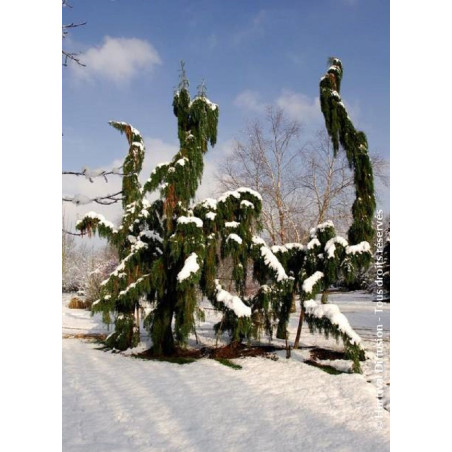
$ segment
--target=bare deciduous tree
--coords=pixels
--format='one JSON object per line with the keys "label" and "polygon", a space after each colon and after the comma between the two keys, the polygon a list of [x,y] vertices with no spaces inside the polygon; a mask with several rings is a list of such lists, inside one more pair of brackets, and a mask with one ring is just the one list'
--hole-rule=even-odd
{"label": "bare deciduous tree", "polygon": [[346,231],[350,225],[351,219],[350,207],[353,200],[353,177],[346,159],[342,154],[334,155],[330,139],[325,132],[319,131],[316,135],[316,139],[306,144],[303,149],[301,165],[298,169],[302,186],[305,192],[305,200],[306,204],[304,221],[309,228],[328,220],[332,220],[338,231]]}
{"label": "bare deciduous tree", "polygon": [[[300,142],[302,128],[300,122],[288,120],[283,110],[268,106],[264,125],[257,119],[247,127],[242,140],[236,140],[234,150],[220,165],[219,182],[222,189],[231,190],[243,186],[251,187],[260,193],[263,198],[262,222],[264,230],[271,244],[282,244],[289,241],[301,242],[307,240],[309,229],[327,220],[332,220],[338,232],[344,235],[352,222],[351,207],[354,198],[354,187],[353,174],[344,153],[334,154],[331,141],[325,131],[319,131],[314,139],[303,145]],[[375,177],[385,185],[388,185],[387,168],[388,164],[381,156],[371,156]]]}
{"label": "bare deciduous tree", "polygon": [[298,199],[302,196],[299,175],[294,170],[299,164],[302,152],[299,142],[301,127],[300,122],[287,120],[282,109],[268,107],[266,117],[266,129],[259,121],[255,121],[249,125],[246,131],[246,139],[242,141],[236,141],[233,152],[220,165],[220,172],[219,183],[223,189],[230,190],[243,186],[251,187],[260,193],[263,198],[263,204],[262,219],[264,230],[272,244],[281,244],[291,240],[300,241],[304,231],[300,230],[299,222],[297,218],[302,212],[299,207],[304,205]]}
{"label": "bare deciduous tree", "polygon": [[[78,57],[79,54],[74,52],[70,52],[63,49],[62,51],[63,61],[63,66],[67,66],[68,61],[72,61],[76,63],[81,66],[87,66],[82,63]],[[62,39],[66,38],[68,34],[70,29],[82,26],[86,24],[86,22],[78,23],[73,23],[68,24],[63,24],[62,29]],[[64,7],[73,8],[66,0],[62,0],[62,5],[64,9]]]}
{"label": "bare deciduous tree", "polygon": [[[345,233],[352,221],[350,209],[353,199],[353,176],[346,159],[341,152],[335,158],[330,140],[325,132],[318,132],[314,141],[301,145],[301,122],[288,120],[283,110],[279,108],[268,107],[264,125],[256,120],[248,126],[242,140],[236,140],[234,150],[220,165],[219,183],[222,189],[231,190],[243,186],[251,187],[262,195],[263,199],[262,223],[271,244],[280,244],[290,241],[300,242],[306,240],[310,229],[326,220],[332,220],[339,232]],[[375,175],[384,179],[386,162],[379,156],[373,158]]]}

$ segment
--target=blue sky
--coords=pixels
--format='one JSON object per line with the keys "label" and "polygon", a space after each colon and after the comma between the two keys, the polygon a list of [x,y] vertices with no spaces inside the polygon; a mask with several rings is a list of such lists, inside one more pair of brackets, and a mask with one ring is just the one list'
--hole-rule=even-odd
{"label": "blue sky", "polygon": [[[206,170],[211,172],[249,120],[260,116],[268,103],[283,107],[291,118],[300,120],[304,124],[307,138],[309,133],[324,127],[318,103],[318,82],[327,69],[327,58],[332,55],[341,58],[344,68],[341,95],[356,126],[367,134],[370,150],[389,159],[389,97],[390,93],[389,60],[389,1],[375,0],[259,1],[191,0],[187,1],[103,0],[73,0],[70,8],[63,8],[63,23],[88,22],[85,26],[73,29],[63,43],[63,49],[81,52],[80,59],[88,65],[84,68],[71,64],[62,70],[63,170],[80,170],[84,165],[92,168],[109,167],[122,159],[127,150],[125,139],[106,123],[111,119],[129,122],[142,132],[150,158],[146,171],[159,161],[170,158],[177,145],[176,121],[171,106],[173,91],[177,85],[180,61],[184,60],[193,96],[202,79],[207,83],[207,96],[220,106],[218,145],[208,153]],[[88,185],[79,180],[69,180],[67,175],[63,180],[63,191],[67,193],[98,189],[98,185]],[[382,206],[389,210],[389,193],[383,193]],[[80,206],[76,212],[77,217],[87,209]]]}

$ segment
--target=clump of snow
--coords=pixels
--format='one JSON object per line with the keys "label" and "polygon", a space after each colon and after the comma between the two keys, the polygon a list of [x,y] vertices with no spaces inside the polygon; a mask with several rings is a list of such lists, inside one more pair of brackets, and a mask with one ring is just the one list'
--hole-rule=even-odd
{"label": "clump of snow", "polygon": [[325,247],[325,251],[327,252],[327,259],[334,258],[335,253],[336,249],[334,242],[331,243],[327,247],[328,243]]}
{"label": "clump of snow", "polygon": [[170,162],[161,162],[155,166],[154,171],[161,168],[165,166],[168,166],[172,163]]}
{"label": "clump of snow", "polygon": [[131,131],[134,135],[139,136],[141,136],[141,134],[139,130],[130,125],[131,129]]}
{"label": "clump of snow", "polygon": [[239,223],[235,221],[231,221],[229,222],[225,222],[225,227],[230,228],[235,228],[239,227],[240,223]]}
{"label": "clump of snow", "polygon": [[321,271],[316,271],[315,273],[308,278],[304,280],[303,284],[302,285],[302,290],[306,293],[311,293],[314,286],[324,275]]}
{"label": "clump of snow", "polygon": [[196,96],[190,103],[190,108],[191,106],[195,100],[200,99],[213,111],[215,111],[218,107],[218,105],[212,102],[207,98],[205,96],[201,95],[202,96]]}
{"label": "clump of snow", "polygon": [[[117,232],[117,231],[114,226],[110,221],[106,220],[104,216],[100,214],[95,213],[97,212],[90,211],[83,216],[86,218],[96,219],[100,222],[98,223],[101,224],[106,227],[111,229],[114,233]],[[77,221],[76,225],[79,225],[83,220],[84,219]]]}
{"label": "clump of snow", "polygon": [[133,143],[132,141],[132,146],[139,148],[140,150],[144,150],[144,146],[142,142],[134,141]]}
{"label": "clump of snow", "polygon": [[207,198],[202,201],[201,202],[199,205],[208,209],[215,210],[216,210],[217,206],[217,200],[213,198]]}
{"label": "clump of snow", "polygon": [[276,274],[277,281],[280,282],[289,279],[283,267],[277,258],[273,253],[269,247],[265,246],[261,246],[260,251],[262,257],[263,257],[265,264],[271,268]]}
{"label": "clump of snow", "polygon": [[246,187],[241,187],[236,190],[240,193],[248,193],[252,195],[261,201],[262,201],[262,196],[256,191],[250,188]]}
{"label": "clump of snow", "polygon": [[222,288],[217,279],[216,282],[216,300],[224,304],[227,308],[231,310],[239,317],[251,317],[251,308],[243,303],[243,301],[237,296],[231,294]]}
{"label": "clump of snow", "polygon": [[209,99],[205,98],[204,97],[205,102],[210,108],[211,110],[215,111],[218,107],[218,105],[210,101]]}
{"label": "clump of snow", "polygon": [[93,170],[86,166],[82,168],[82,172],[85,176],[86,178],[91,179],[96,177],[100,175],[105,171],[103,170]]}
{"label": "clump of snow", "polygon": [[321,245],[319,240],[316,237],[309,241],[306,247],[309,250],[313,249],[315,246],[319,246]]}
{"label": "clump of snow", "polygon": [[197,254],[193,252],[185,259],[185,262],[183,267],[181,271],[177,274],[177,279],[179,283],[183,281],[199,271],[200,267],[197,261]]}
{"label": "clump of snow", "polygon": [[222,194],[218,199],[218,202],[226,202],[227,199],[232,196],[238,199],[240,198],[240,193],[236,190],[232,191],[227,191]]}
{"label": "clump of snow", "polygon": [[335,90],[331,90],[331,93],[330,93],[332,97],[334,97],[338,99],[340,99],[340,97],[339,93]]}
{"label": "clump of snow", "polygon": [[206,215],[206,218],[212,221],[214,221],[216,217],[216,213],[212,212],[208,212]]}
{"label": "clump of snow", "polygon": [[319,224],[315,227],[310,230],[310,233],[312,237],[315,236],[316,232],[319,231],[323,232],[326,228],[334,228],[334,223],[330,220],[328,220],[323,223]]}
{"label": "clump of snow", "polygon": [[176,165],[184,166],[187,161],[188,163],[188,158],[184,157],[180,159],[175,162],[175,166]]}
{"label": "clump of snow", "polygon": [[77,205],[85,205],[91,203],[91,199],[87,196],[82,194],[78,194],[71,197],[65,197],[65,200],[69,201]]}
{"label": "clump of snow", "polygon": [[218,200],[218,202],[224,202],[231,196],[237,198],[235,199],[240,199],[242,194],[244,193],[248,193],[255,197],[261,201],[262,201],[262,198],[260,194],[256,191],[250,188],[246,187],[239,187],[238,189],[230,191],[225,192]]}
{"label": "clump of snow", "polygon": [[338,236],[331,238],[326,244],[324,249],[327,254],[327,258],[333,258],[335,253],[336,248],[335,243],[342,245],[345,249],[348,245],[348,244],[347,240],[342,237]]}
{"label": "clump of snow", "polygon": [[141,249],[144,249],[148,247],[148,245],[144,242],[140,240],[138,240],[132,245],[131,249],[131,253],[135,253],[137,251]]}
{"label": "clump of snow", "polygon": [[193,223],[197,226],[196,227],[202,228],[203,226],[203,222],[200,218],[193,216],[191,217],[181,216],[177,219],[177,223],[180,224],[184,224]]}
{"label": "clump of snow", "polygon": [[370,252],[370,246],[368,242],[364,241],[356,245],[350,245],[346,247],[346,254],[359,254],[367,252]]}
{"label": "clump of snow", "polygon": [[253,236],[252,239],[253,244],[259,246],[266,246],[266,244],[265,240],[258,236]]}
{"label": "clump of snow", "polygon": [[308,248],[307,247],[299,243],[294,242],[292,243],[288,243],[284,245],[275,245],[271,247],[272,252],[275,253],[285,253],[291,250],[296,249],[300,251],[304,251]]}
{"label": "clump of snow", "polygon": [[139,236],[158,241],[158,242],[162,243],[163,241],[162,237],[156,232],[153,230],[145,230],[140,233]]}
{"label": "clump of snow", "polygon": [[289,243],[285,244],[285,247],[289,250],[296,249],[300,251],[305,251],[307,247],[299,243],[295,242],[292,243]]}
{"label": "clump of snow", "polygon": [[226,240],[227,241],[232,240],[238,243],[238,244],[242,244],[243,241],[241,237],[234,233],[230,234],[229,234]]}
{"label": "clump of snow", "polygon": [[340,331],[348,336],[352,344],[361,344],[361,337],[356,333],[350,325],[347,319],[340,311],[338,306],[330,303],[326,304],[322,304],[312,299],[304,301],[304,306],[306,313],[318,318],[327,318],[332,324],[337,326]]}
{"label": "clump of snow", "polygon": [[249,201],[245,200],[243,200],[242,202],[241,200],[240,206],[243,208],[247,208],[254,209],[254,204]]}
{"label": "clump of snow", "polygon": [[285,245],[273,245],[275,246],[271,246],[270,248],[273,253],[279,253],[277,252],[284,253],[289,252]]}

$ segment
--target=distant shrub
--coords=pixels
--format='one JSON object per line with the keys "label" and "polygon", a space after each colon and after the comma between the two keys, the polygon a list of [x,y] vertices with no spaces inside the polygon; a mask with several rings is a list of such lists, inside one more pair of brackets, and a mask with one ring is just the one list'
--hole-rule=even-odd
{"label": "distant shrub", "polygon": [[84,301],[77,297],[73,297],[70,301],[68,305],[68,308],[73,309],[86,309],[86,305]]}

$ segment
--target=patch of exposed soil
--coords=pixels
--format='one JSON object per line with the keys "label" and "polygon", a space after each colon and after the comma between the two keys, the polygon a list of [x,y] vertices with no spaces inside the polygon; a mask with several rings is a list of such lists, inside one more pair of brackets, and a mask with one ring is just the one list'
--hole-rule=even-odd
{"label": "patch of exposed soil", "polygon": [[[176,359],[197,359],[201,358],[220,359],[231,359],[245,357],[253,357],[262,356],[270,358],[275,358],[274,352],[278,350],[283,350],[283,348],[272,346],[251,346],[237,343],[233,343],[228,345],[220,347],[204,347],[200,349],[189,349],[177,348],[174,354],[169,358]],[[150,349],[135,355],[136,357],[144,359],[164,359],[167,357],[159,356],[155,356]]]}
{"label": "patch of exposed soil", "polygon": [[344,352],[335,351],[316,347],[310,351],[311,357],[314,360],[343,360],[347,359]]}
{"label": "patch of exposed soil", "polygon": [[102,333],[81,333],[77,334],[63,334],[62,338],[65,339],[95,339],[100,341],[104,341],[106,339],[107,335]]}

